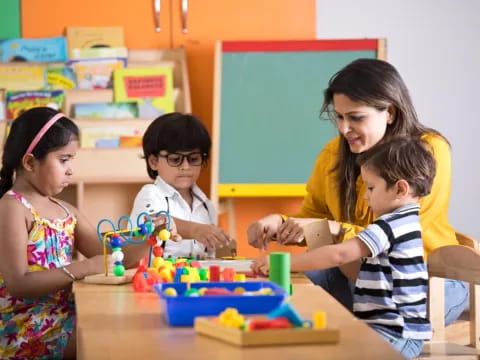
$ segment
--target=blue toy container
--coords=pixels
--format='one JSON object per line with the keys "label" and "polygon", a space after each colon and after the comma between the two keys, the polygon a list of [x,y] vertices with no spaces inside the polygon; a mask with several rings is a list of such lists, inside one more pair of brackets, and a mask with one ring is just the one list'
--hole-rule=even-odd
{"label": "blue toy container", "polygon": [[[257,295],[245,295],[241,294],[235,295],[183,296],[187,288],[187,283],[175,282],[177,283],[163,283],[155,284],[154,288],[157,293],[164,302],[167,324],[175,326],[192,326],[196,316],[216,316],[228,307],[234,307],[242,314],[256,314],[267,313],[279,306],[288,295],[286,291],[275,283],[268,281],[249,281],[245,282],[196,282],[190,283],[190,288],[210,288],[219,287],[233,290],[238,287],[242,287],[247,291],[255,291],[265,288],[269,288],[273,290],[273,294]],[[174,288],[177,292],[178,296],[167,296],[162,293],[167,288]]]}

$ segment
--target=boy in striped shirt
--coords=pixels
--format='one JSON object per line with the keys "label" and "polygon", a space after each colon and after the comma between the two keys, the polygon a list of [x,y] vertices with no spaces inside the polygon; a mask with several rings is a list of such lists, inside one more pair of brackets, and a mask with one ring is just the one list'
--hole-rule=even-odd
{"label": "boy in striped shirt", "polygon": [[[291,261],[292,271],[302,271],[327,268],[342,265],[361,259],[360,271],[356,280],[354,295],[354,314],[365,321],[408,359],[419,355],[424,341],[431,338],[431,328],[426,312],[428,278],[423,249],[419,216],[419,198],[429,194],[436,170],[435,160],[423,141],[416,138],[397,138],[388,142],[377,145],[370,150],[360,155],[357,160],[361,170],[361,176],[367,187],[365,197],[378,219],[354,237],[339,244],[325,246],[300,254],[293,255]],[[256,260],[252,266],[253,271],[268,273],[268,258],[264,257]]]}

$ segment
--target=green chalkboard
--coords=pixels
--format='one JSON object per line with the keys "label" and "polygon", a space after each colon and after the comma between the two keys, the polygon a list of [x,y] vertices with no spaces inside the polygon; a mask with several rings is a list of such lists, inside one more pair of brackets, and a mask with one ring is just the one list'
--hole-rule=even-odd
{"label": "green chalkboard", "polygon": [[337,40],[325,49],[325,45],[333,40],[318,40],[307,42],[312,49],[305,49],[307,41],[280,42],[275,47],[276,42],[250,42],[246,43],[222,42],[219,120],[218,184],[302,184],[307,181],[317,155],[327,142],[336,135],[336,130],[330,121],[320,119],[319,113],[323,100],[323,91],[326,87],[331,76],[354,59],[368,57],[377,57],[377,41],[371,41],[366,45],[365,40],[357,40],[363,46],[352,46],[352,40],[345,41]]}
{"label": "green chalkboard", "polygon": [[17,38],[21,37],[20,24],[20,0],[1,0],[0,13],[0,40],[10,38]]}

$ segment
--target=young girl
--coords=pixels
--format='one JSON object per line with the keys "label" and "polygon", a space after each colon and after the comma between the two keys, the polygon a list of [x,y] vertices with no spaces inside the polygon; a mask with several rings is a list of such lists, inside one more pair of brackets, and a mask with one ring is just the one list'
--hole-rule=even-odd
{"label": "young girl", "polygon": [[[373,212],[378,218],[354,237],[339,244],[325,246],[300,254],[292,256],[291,265],[293,271],[301,271],[330,268],[363,259],[355,285],[353,310],[356,316],[365,321],[407,358],[417,357],[423,347],[423,341],[431,338],[431,330],[426,311],[426,303],[428,275],[424,258],[424,254],[419,216],[420,207],[418,203],[419,198],[428,195],[431,189],[436,169],[435,160],[419,138],[398,138],[375,146],[357,159],[367,190],[364,196]],[[264,257],[255,261],[252,266],[253,270],[260,272],[268,272],[268,259]]]}
{"label": "young girl", "polygon": [[[79,145],[79,132],[77,126],[62,114],[50,108],[40,107],[26,111],[14,121],[4,147],[0,180],[0,275],[0,359],[61,359],[75,356],[75,311],[71,286],[73,282],[86,276],[103,272],[104,266],[103,250],[94,228],[73,206],[53,198],[67,186],[73,173],[72,162]],[[126,250],[124,264],[127,267],[137,261],[146,251],[146,246],[136,246]],[[72,263],[73,245],[88,259]]]}
{"label": "young girl", "polygon": [[229,243],[230,237],[220,228],[216,226],[217,214],[211,202],[196,184],[202,168],[206,167],[210,152],[211,142],[209,134],[199,119],[192,115],[179,113],[170,113],[159,117],[150,124],[143,137],[143,149],[148,175],[155,183],[145,185],[137,195],[132,209],[131,218],[136,217],[140,212],[156,213],[161,210],[170,212],[175,221],[178,233],[182,236],[184,240],[177,242],[168,241],[164,243],[164,256],[183,257],[187,256],[204,257],[208,254],[213,257],[215,248],[221,247]]}

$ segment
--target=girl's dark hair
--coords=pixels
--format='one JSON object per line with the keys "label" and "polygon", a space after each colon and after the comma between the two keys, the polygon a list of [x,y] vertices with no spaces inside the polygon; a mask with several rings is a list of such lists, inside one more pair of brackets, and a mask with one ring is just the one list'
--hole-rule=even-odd
{"label": "girl's dark hair", "polygon": [[176,112],[163,115],[157,118],[149,125],[143,137],[143,150],[148,174],[150,178],[155,179],[158,175],[157,171],[150,168],[147,158],[151,155],[157,156],[162,149],[170,153],[198,149],[205,154],[205,161],[208,160],[211,146],[211,141],[210,136],[207,130],[200,120],[194,115]]}
{"label": "girl's dark hair", "polygon": [[[13,121],[7,138],[4,145],[2,160],[2,167],[0,171],[0,198],[13,186],[13,178],[16,171],[20,171],[22,159],[32,141],[42,128],[59,111],[46,107],[36,107],[24,112]],[[32,151],[32,153],[36,159],[41,160],[45,158],[47,154],[60,148],[66,145],[71,141],[79,138],[79,131],[77,125],[71,120],[66,117],[60,117],[48,130],[39,141]]]}
{"label": "girl's dark hair", "polygon": [[436,165],[435,160],[427,143],[418,138],[398,137],[376,145],[357,157],[357,164],[361,167],[370,169],[375,173],[386,181],[388,189],[402,179],[408,182],[413,192],[413,195],[419,197],[425,196],[430,193],[436,170]]}
{"label": "girl's dark hair", "polygon": [[[338,72],[330,79],[328,88],[324,92],[324,101],[320,114],[330,113],[333,106],[333,98],[335,94],[342,94],[354,101],[360,102],[380,110],[389,109],[392,115],[392,123],[388,125],[382,142],[397,136],[419,137],[426,133],[433,133],[443,138],[448,142],[438,131],[424,126],[419,121],[406,85],[397,70],[390,63],[377,59],[359,59],[352,62]],[[357,154],[351,152],[345,137],[341,136],[338,153],[338,161],[332,170],[336,172],[342,217],[341,221],[353,222],[357,200],[356,181],[360,171],[356,161]]]}

